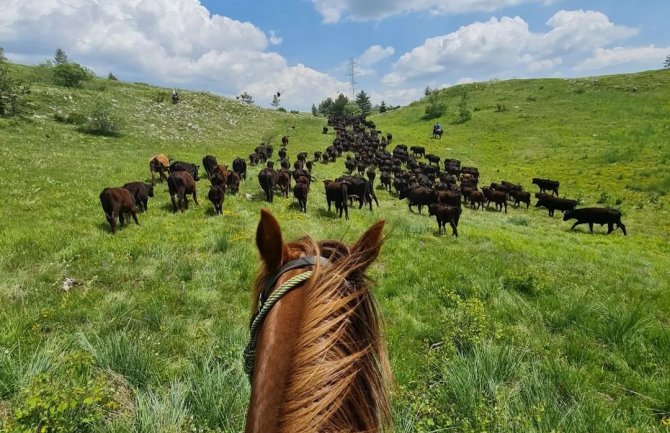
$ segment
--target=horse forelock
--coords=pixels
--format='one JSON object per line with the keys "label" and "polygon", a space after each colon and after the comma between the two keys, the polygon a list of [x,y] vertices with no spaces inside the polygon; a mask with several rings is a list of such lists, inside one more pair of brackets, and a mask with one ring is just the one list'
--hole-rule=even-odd
{"label": "horse forelock", "polygon": [[[331,262],[326,269],[317,264],[304,296],[304,306],[290,370],[287,379],[278,420],[279,432],[311,431],[382,432],[390,425],[390,408],[386,383],[391,378],[386,349],[382,336],[382,325],[377,306],[369,290],[371,282],[364,274],[362,258],[352,254],[349,247],[337,241],[315,241],[309,237],[287,245],[290,260],[306,255],[324,256]],[[269,274],[268,269],[261,269],[254,286],[254,308],[257,308],[258,297],[263,283]]]}

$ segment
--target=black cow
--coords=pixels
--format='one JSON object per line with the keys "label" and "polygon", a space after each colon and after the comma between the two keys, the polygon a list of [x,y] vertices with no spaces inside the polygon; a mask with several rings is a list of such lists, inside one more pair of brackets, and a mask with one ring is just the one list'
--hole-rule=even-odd
{"label": "black cow", "polygon": [[540,189],[540,192],[544,193],[546,191],[552,191],[552,195],[559,196],[558,190],[561,182],[548,179],[533,178],[531,183],[538,185]]}
{"label": "black cow", "polygon": [[608,225],[608,235],[614,230],[614,224],[623,231],[624,235],[627,235],[626,229],[625,225],[621,222],[621,218],[622,214],[619,210],[610,208],[583,208],[579,209],[567,210],[564,214],[563,220],[566,221],[573,219],[577,220],[571,228],[571,230],[580,224],[589,224],[590,233],[593,233],[593,224]]}
{"label": "black cow", "polygon": [[259,172],[258,177],[261,187],[264,191],[268,202],[273,202],[273,198],[275,186],[277,181],[277,173],[273,168],[267,167]]}
{"label": "black cow", "polygon": [[105,188],[100,194],[100,201],[107,220],[111,226],[112,233],[115,234],[116,230],[116,218],[118,217],[120,222],[121,228],[124,224],[124,213],[129,213],[137,225],[139,224],[136,214],[136,203],[133,195],[127,188]]}
{"label": "black cow", "polygon": [[427,156],[426,154],[426,159],[428,160],[430,165],[434,164],[439,168],[440,157],[436,155],[432,154],[428,154]]}
{"label": "black cow", "polygon": [[307,213],[307,199],[309,191],[309,184],[302,182],[298,182],[294,187],[293,191],[294,195],[298,202],[300,208],[302,212]]}
{"label": "black cow", "polygon": [[339,217],[341,218],[344,211],[346,221],[348,218],[348,193],[347,184],[344,182],[340,182],[329,180],[325,180],[324,182],[326,197],[328,205],[328,211],[331,212],[331,203],[335,204],[336,211],[339,212]]}
{"label": "black cow", "polygon": [[169,171],[171,174],[177,172],[186,172],[190,174],[191,178],[195,181],[199,181],[200,179],[198,173],[199,166],[194,164],[189,163],[180,161],[175,161],[170,164]]}
{"label": "black cow", "polygon": [[335,180],[338,182],[346,182],[348,194],[356,196],[359,202],[359,209],[361,209],[366,202],[369,203],[370,210],[372,211],[373,207],[372,206],[373,200],[379,208],[379,203],[376,196],[372,190],[369,181],[363,177],[353,176],[343,176]]}
{"label": "black cow", "polygon": [[141,182],[132,182],[130,183],[126,183],[123,187],[129,190],[133,194],[137,206],[140,211],[144,211],[149,210],[147,206],[149,197],[154,198],[154,189],[153,185]]}
{"label": "black cow", "polygon": [[413,212],[412,206],[417,206],[420,214],[423,206],[427,206],[436,202],[436,194],[434,190],[421,186],[413,186],[399,193],[399,199],[407,198],[409,210]]}
{"label": "black cow", "polygon": [[238,173],[241,178],[245,180],[246,180],[247,174],[247,165],[245,160],[239,157],[234,160],[232,165],[233,169],[234,172]]}
{"label": "black cow", "polygon": [[426,153],[425,147],[419,146],[413,146],[409,148],[414,157],[425,157]]}
{"label": "black cow", "polygon": [[553,217],[555,210],[559,210],[563,212],[570,210],[574,210],[577,204],[575,200],[568,199],[555,197],[548,195],[539,196],[539,197],[535,207],[544,207],[548,209],[548,216]]}
{"label": "black cow", "polygon": [[218,215],[222,214],[222,210],[223,204],[225,197],[225,187],[221,185],[212,185],[208,193],[208,198],[212,203],[214,207],[217,214]]}
{"label": "black cow", "polygon": [[459,207],[435,203],[429,206],[429,216],[435,216],[438,224],[438,230],[441,235],[443,230],[446,231],[446,224],[448,221],[452,229],[452,235],[458,237],[458,232],[457,228],[462,209]]}
{"label": "black cow", "polygon": [[211,155],[206,155],[208,156],[203,157],[202,163],[203,167],[205,170],[208,177],[209,178],[211,178],[211,176],[215,168],[216,166],[217,168],[218,163],[215,157]]}

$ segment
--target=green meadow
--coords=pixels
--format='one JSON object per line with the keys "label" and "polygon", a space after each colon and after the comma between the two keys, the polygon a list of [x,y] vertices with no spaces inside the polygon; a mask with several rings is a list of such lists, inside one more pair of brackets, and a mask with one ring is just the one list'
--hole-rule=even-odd
{"label": "green meadow", "polygon": [[[353,241],[378,219],[386,219],[388,238],[371,274],[383,315],[395,383],[391,384],[396,432],[662,432],[670,430],[670,77],[668,71],[578,79],[519,80],[470,84],[440,91],[437,97],[445,106],[443,139],[431,139],[432,120],[423,119],[427,100],[371,117],[380,130],[394,134],[392,144],[423,145],[430,152],[479,168],[483,185],[508,179],[535,193],[532,176],[561,180],[561,196],[578,199],[582,206],[607,206],[621,208],[629,236],[596,225],[592,235],[584,224],[571,232],[559,213],[550,219],[545,209],[509,208],[507,212],[463,210],[457,238],[438,234],[436,220],[409,211],[405,202],[378,188],[379,208],[350,211],[349,222],[328,213],[321,180],[340,176],[345,164],[316,164],[307,214],[301,214],[292,198],[263,203],[255,166],[237,196],[226,196],[223,216],[217,216],[207,199],[208,181],[198,182],[199,203],[182,214],[173,214],[166,184],[158,184],[147,213],[138,214],[140,225],[130,224],[112,236],[97,197],[103,188],[149,179],[148,160],[156,153],[200,164],[204,155],[214,154],[221,164],[247,157],[260,142],[271,142],[277,151],[282,135],[290,136],[289,155],[326,149],[335,134],[321,134],[326,118],[266,110],[204,92],[182,91],[180,104],[169,103],[169,91],[144,84],[94,79],[75,89],[48,84],[38,69],[9,64],[10,74],[30,84],[27,112],[22,118],[0,118],[0,177],[3,188],[0,210],[0,432],[237,432],[242,430],[250,389],[242,369],[242,350],[247,342],[251,283],[259,264],[254,242],[260,207],[269,208],[280,221],[286,240],[304,235]],[[101,97],[112,104],[123,125],[118,136],[90,135],[68,121],[86,116]],[[455,124],[463,91],[473,120]]]}

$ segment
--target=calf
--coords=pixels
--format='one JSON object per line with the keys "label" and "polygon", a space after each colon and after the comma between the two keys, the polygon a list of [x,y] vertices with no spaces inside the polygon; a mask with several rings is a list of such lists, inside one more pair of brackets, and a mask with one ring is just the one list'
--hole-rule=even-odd
{"label": "calf", "polygon": [[325,192],[328,205],[328,211],[331,212],[331,203],[335,204],[336,211],[339,212],[339,217],[341,218],[344,211],[345,219],[348,220],[348,193],[347,184],[344,182],[340,182],[329,180],[324,180]]}
{"label": "calf", "polygon": [[208,198],[212,203],[215,209],[216,215],[222,215],[222,210],[223,204],[225,197],[225,186],[221,185],[212,185],[208,193]]}
{"label": "calf", "polygon": [[282,137],[281,141],[281,145],[285,147],[286,146],[289,144],[289,137],[285,135],[285,136]]}
{"label": "calf", "polygon": [[528,192],[516,190],[511,190],[509,194],[514,200],[514,206],[519,207],[521,203],[525,203],[527,205],[527,209],[528,209],[530,204],[531,198],[530,193]]}
{"label": "calf", "polygon": [[482,191],[487,201],[487,207],[492,202],[496,204],[496,209],[502,212],[503,208],[507,214],[507,206],[506,193],[501,191],[496,190],[490,187],[485,187]]}
{"label": "calf", "polygon": [[127,189],[132,193],[135,200],[137,206],[140,211],[144,211],[149,210],[147,206],[149,197],[154,197],[154,187],[152,184],[148,184],[141,182],[132,182],[130,183],[126,183],[123,187]]}
{"label": "calf", "polygon": [[544,193],[546,191],[551,191],[553,195],[559,196],[558,190],[561,182],[548,179],[533,178],[531,183],[538,185],[540,192]]}
{"label": "calf", "polygon": [[476,206],[476,210],[480,209],[480,207],[483,211],[484,209],[485,198],[482,192],[474,190],[470,190],[468,197],[472,208],[475,209],[475,204]]}
{"label": "calf", "polygon": [[446,231],[446,224],[448,221],[452,229],[452,235],[458,237],[458,232],[457,228],[462,208],[458,207],[435,203],[429,206],[429,216],[435,216],[438,224],[438,230],[441,235],[443,230]]}
{"label": "calf", "polygon": [[239,191],[240,179],[240,175],[236,172],[232,171],[234,172],[230,172],[227,179],[226,184],[228,190],[232,194],[237,194]]}
{"label": "calf", "polygon": [[608,225],[608,235],[614,230],[614,224],[623,231],[623,235],[627,235],[626,229],[625,225],[621,222],[621,218],[622,214],[619,210],[610,208],[584,208],[579,209],[567,210],[564,214],[563,220],[567,221],[571,219],[576,219],[576,221],[571,228],[571,230],[580,224],[589,224],[590,233],[593,233],[593,224]]}
{"label": "calf", "polygon": [[[185,194],[191,194],[196,205],[198,205],[196,190],[196,184],[194,179],[188,172],[182,171],[177,171],[170,174],[168,178],[168,184],[169,192],[173,206],[173,212],[176,213],[178,208],[182,213],[186,209],[188,209],[188,200]],[[175,194],[178,199],[178,207],[175,201]]]}
{"label": "calf", "polygon": [[124,224],[124,213],[129,213],[137,225],[139,224],[136,214],[136,203],[133,195],[127,188],[105,188],[100,194],[100,201],[107,220],[111,227],[112,233],[115,234],[116,230],[116,218],[118,217],[120,222],[121,228]]}
{"label": "calf", "polygon": [[548,209],[548,216],[553,217],[555,210],[559,210],[563,212],[570,210],[574,210],[577,204],[575,200],[568,199],[555,197],[549,195],[539,196],[535,207],[544,207]]}
{"label": "calf", "polygon": [[301,211],[305,213],[307,212],[307,199],[309,191],[309,184],[305,182],[298,182],[294,187],[293,192],[294,196],[297,200]]}
{"label": "calf", "polygon": [[155,180],[154,173],[159,173],[159,179],[161,183],[168,178],[165,174],[168,170],[170,165],[170,161],[165,155],[161,154],[157,154],[151,158],[150,163],[150,171],[152,180],[152,184],[155,184]]}

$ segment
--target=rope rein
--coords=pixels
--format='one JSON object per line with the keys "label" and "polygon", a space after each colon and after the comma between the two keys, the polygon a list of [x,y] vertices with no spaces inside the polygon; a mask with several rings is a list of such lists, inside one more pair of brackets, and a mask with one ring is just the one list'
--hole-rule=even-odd
{"label": "rope rein", "polygon": [[244,369],[251,383],[252,381],[255,359],[258,332],[265,318],[276,303],[287,293],[309,279],[313,273],[312,271],[306,271],[288,280],[273,292],[264,303],[259,304],[259,310],[253,319],[250,328],[250,340],[244,351],[243,357],[244,359]]}

